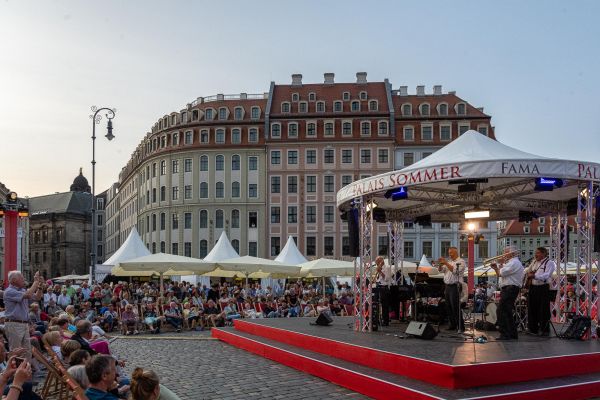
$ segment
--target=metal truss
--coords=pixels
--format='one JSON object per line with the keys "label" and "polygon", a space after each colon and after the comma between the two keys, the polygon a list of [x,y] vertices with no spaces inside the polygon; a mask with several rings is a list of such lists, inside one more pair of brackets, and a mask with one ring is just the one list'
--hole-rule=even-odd
{"label": "metal truss", "polygon": [[592,266],[593,262],[592,252],[593,248],[593,215],[596,198],[593,183],[592,181],[579,185],[577,201],[577,257],[576,286],[575,290],[576,300],[576,311],[577,315],[592,316],[592,307],[597,303],[596,296],[592,296],[592,282],[597,276],[593,272]]}
{"label": "metal truss", "polygon": [[[394,220],[388,220],[387,225],[389,247],[388,245],[388,257],[391,269],[397,284],[398,285],[402,284],[403,270],[403,235],[404,225],[402,221]],[[396,273],[400,271],[400,274]]]}
{"label": "metal truss", "polygon": [[566,289],[568,284],[567,277],[567,251],[568,245],[567,241],[568,219],[567,214],[563,212],[551,217],[550,234],[551,243],[549,257],[556,262],[556,276],[552,283],[552,288],[557,290],[557,294],[555,300],[551,305],[552,307],[551,314],[554,321],[563,323],[566,319],[566,312],[568,312],[567,296]]}
{"label": "metal truss", "polygon": [[361,197],[358,203],[359,209],[360,243],[360,260],[359,281],[357,285],[359,290],[359,298],[354,300],[359,302],[359,309],[356,317],[355,330],[362,332],[368,332],[372,331],[372,296],[371,285],[374,281],[373,254],[373,233],[374,227],[372,210],[374,207],[374,202],[372,197],[368,199]]}

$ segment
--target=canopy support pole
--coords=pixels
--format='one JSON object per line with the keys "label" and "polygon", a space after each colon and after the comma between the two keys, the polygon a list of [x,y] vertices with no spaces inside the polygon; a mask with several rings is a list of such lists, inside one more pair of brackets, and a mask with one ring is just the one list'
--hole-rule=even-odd
{"label": "canopy support pole", "polygon": [[[392,284],[397,286],[404,285],[403,276],[403,256],[401,246],[403,242],[403,232],[404,222],[396,219],[388,219],[387,227],[388,229],[388,258],[390,265],[391,272],[393,276]],[[396,315],[397,319],[401,319],[401,310],[403,317],[403,310],[402,311],[397,297],[395,303],[391,305],[391,309]]]}
{"label": "canopy support pole", "polygon": [[551,246],[550,247],[550,259],[554,260],[557,267],[557,272],[555,280],[552,287],[558,291],[553,305],[552,315],[555,322],[565,323],[565,312],[567,312],[567,299],[566,288],[568,284],[567,279],[567,240],[568,218],[565,212],[560,212],[553,216],[551,220],[550,231]]}

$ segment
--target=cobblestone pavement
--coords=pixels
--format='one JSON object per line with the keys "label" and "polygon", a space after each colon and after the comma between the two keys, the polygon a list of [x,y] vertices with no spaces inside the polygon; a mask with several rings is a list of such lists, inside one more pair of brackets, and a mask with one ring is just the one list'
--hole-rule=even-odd
{"label": "cobblestone pavement", "polygon": [[139,336],[128,338],[116,338],[111,345],[114,353],[127,360],[127,372],[130,373],[137,366],[152,369],[158,373],[162,383],[178,394],[183,399],[197,400],[202,399],[281,399],[289,400],[298,399],[367,399],[364,396],[316,377],[279,364],[210,338],[210,334],[206,332],[196,333],[187,332],[178,334],[170,333],[148,337]]}

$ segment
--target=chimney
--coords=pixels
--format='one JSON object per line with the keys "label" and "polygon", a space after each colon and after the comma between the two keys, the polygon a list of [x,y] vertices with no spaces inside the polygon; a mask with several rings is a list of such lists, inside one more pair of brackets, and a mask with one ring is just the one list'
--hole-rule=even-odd
{"label": "chimney", "polygon": [[484,111],[484,107],[478,107],[477,109],[481,112],[483,113]]}
{"label": "chimney", "polygon": [[400,86],[399,89],[399,95],[402,96],[407,96],[408,94],[408,86]]}
{"label": "chimney", "polygon": [[442,95],[442,85],[434,85],[433,88],[434,95]]}
{"label": "chimney", "polygon": [[240,99],[242,100],[246,100],[247,98],[247,93],[240,93]]}
{"label": "chimney", "polygon": [[367,83],[367,72],[357,72],[356,75],[356,79],[357,77],[356,83],[360,84],[364,84]]}
{"label": "chimney", "polygon": [[456,91],[449,91],[448,94],[451,95],[456,95]]}
{"label": "chimney", "polygon": [[302,74],[292,74],[292,86],[301,86],[302,84]]}
{"label": "chimney", "polygon": [[224,100],[224,94],[217,94],[217,100],[220,101]]}
{"label": "chimney", "polygon": [[424,85],[420,85],[416,87],[417,93],[415,93],[419,96],[424,96],[425,94],[425,87]]}
{"label": "chimney", "polygon": [[333,84],[334,82],[334,78],[335,74],[333,73],[324,73],[324,83],[327,84]]}

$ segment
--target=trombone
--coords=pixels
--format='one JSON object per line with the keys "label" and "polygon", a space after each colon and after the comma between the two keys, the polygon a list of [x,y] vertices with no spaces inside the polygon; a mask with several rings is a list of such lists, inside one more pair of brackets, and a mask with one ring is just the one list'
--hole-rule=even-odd
{"label": "trombone", "polygon": [[495,263],[500,260],[505,259],[511,259],[509,258],[517,257],[520,253],[520,251],[516,250],[508,253],[505,253],[483,260],[482,264],[484,267],[489,266],[489,268],[481,274],[487,274],[491,268],[491,264]]}

